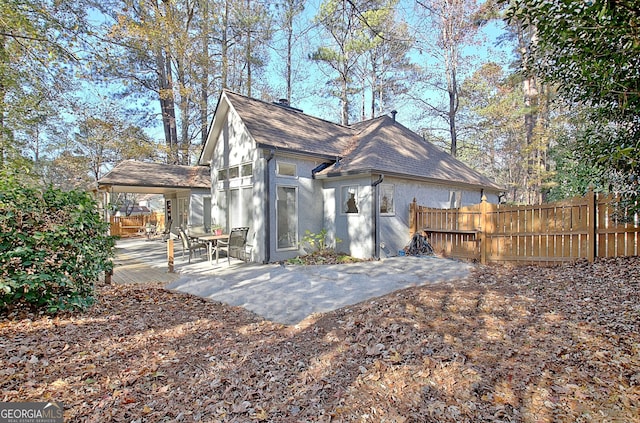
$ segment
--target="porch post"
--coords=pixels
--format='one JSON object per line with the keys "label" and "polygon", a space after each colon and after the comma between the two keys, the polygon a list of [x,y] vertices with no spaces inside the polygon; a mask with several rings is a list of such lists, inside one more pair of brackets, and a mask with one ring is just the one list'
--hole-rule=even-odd
{"label": "porch post", "polygon": [[168,268],[168,273],[174,273],[174,240],[169,236],[168,240],[167,241],[167,248]]}

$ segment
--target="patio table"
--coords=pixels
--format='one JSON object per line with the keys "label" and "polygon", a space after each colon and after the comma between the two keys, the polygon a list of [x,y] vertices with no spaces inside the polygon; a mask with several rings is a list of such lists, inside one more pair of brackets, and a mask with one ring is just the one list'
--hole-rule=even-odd
{"label": "patio table", "polygon": [[229,238],[229,234],[205,234],[201,235],[198,235],[197,238],[198,241],[207,244],[207,249],[208,259],[211,264],[213,257],[213,249],[216,245],[218,240],[225,239]]}

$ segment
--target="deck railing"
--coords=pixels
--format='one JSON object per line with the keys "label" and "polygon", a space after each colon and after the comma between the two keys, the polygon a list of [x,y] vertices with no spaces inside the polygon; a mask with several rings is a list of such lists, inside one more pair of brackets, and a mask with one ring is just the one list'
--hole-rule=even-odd
{"label": "deck railing", "polygon": [[145,228],[148,222],[156,225],[156,229],[160,231],[164,229],[164,213],[158,213],[154,212],[150,215],[130,216],[110,216],[110,234],[113,236],[127,237],[145,234]]}

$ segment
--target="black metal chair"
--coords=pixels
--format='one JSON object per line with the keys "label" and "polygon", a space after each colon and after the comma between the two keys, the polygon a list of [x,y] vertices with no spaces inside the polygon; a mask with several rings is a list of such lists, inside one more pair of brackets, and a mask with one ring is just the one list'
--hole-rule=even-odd
{"label": "black metal chair", "polygon": [[246,257],[244,259],[245,253],[245,249],[249,227],[238,227],[236,228],[232,228],[230,232],[227,240],[218,240],[216,248],[216,263],[218,263],[219,253],[221,250],[226,252],[229,265],[231,256],[238,258],[245,261]]}

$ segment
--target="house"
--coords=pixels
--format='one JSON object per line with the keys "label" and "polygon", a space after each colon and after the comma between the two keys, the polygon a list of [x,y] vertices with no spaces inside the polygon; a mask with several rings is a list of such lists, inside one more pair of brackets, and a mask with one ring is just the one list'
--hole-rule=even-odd
{"label": "house", "polygon": [[168,220],[172,220],[172,232],[177,234],[177,228],[181,225],[184,229],[189,225],[198,226],[211,221],[211,184],[209,168],[144,162],[132,160],[125,160],[117,165],[108,173],[98,180],[98,190],[103,196],[103,204],[107,207],[112,202],[111,198],[114,193],[129,193],[162,194],[164,198],[165,220],[165,228]]}
{"label": "house", "polygon": [[361,258],[379,257],[381,242],[396,252],[409,242],[409,204],[415,197],[420,204],[438,207],[455,207],[478,203],[484,193],[490,202],[497,202],[502,188],[492,181],[428,142],[387,115],[350,126],[344,126],[311,116],[284,103],[271,103],[253,99],[225,90],[221,94],[209,132],[199,160],[199,165],[208,165],[211,171],[212,223],[227,229],[239,226],[250,226],[248,243],[252,245],[253,262],[271,262],[283,260],[305,253],[300,244],[305,232],[318,233],[324,229],[330,242],[341,241],[335,248]]}

